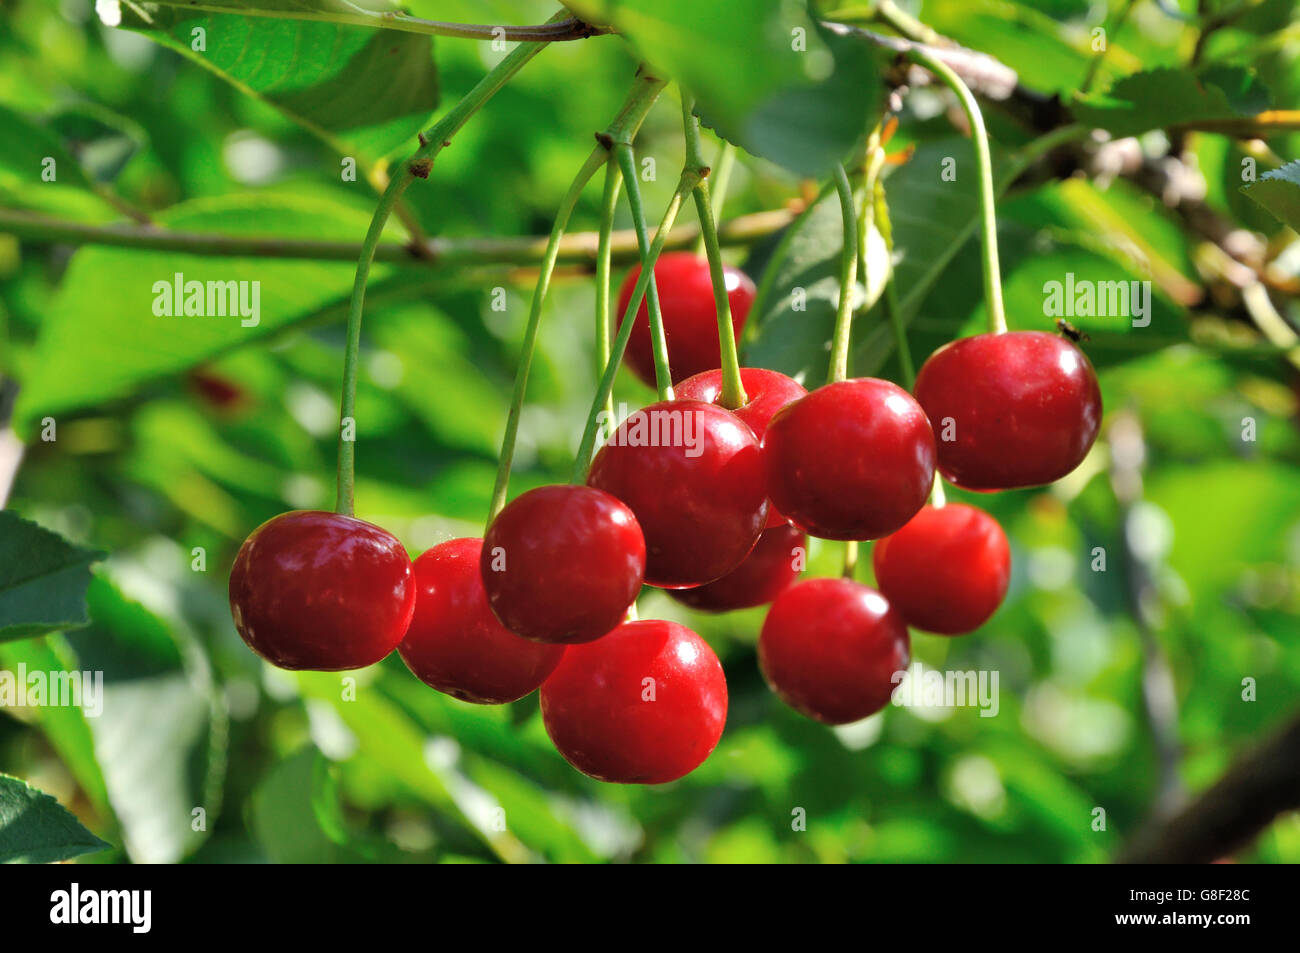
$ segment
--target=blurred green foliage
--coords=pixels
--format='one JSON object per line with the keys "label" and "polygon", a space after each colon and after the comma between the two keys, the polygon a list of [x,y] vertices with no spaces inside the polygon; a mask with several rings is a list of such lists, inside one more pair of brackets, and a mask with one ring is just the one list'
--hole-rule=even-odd
{"label": "blurred green foliage", "polygon": [[[1200,282],[1197,242],[1176,214],[1128,182],[1066,178],[1013,189],[998,214],[1010,325],[1047,329],[1042,284],[1067,272],[1095,281],[1158,278],[1150,327],[1081,317],[1109,413],[1133,414],[1145,435],[1144,495],[1126,524],[1112,488],[1105,440],[1076,473],[1050,489],[955,497],[992,511],[1012,539],[1014,576],[1007,603],[979,633],[957,640],[915,634],[914,658],[929,668],[1000,673],[997,717],[970,708],[898,708],[833,731],[786,710],[764,687],[753,652],[763,610],[702,617],[649,590],[640,614],[683,620],[711,642],[725,665],[731,700],[727,729],[715,754],[688,778],[661,788],[601,786],[570,769],[548,743],[533,697],[497,709],[469,706],[423,687],[395,657],[360,673],[292,675],[265,667],[235,636],[225,599],[229,564],[246,533],[285,508],[330,508],[349,264],[21,243],[0,233],[0,315],[7,330],[3,372],[21,384],[17,424],[28,443],[9,506],[76,544],[112,554],[94,570],[88,628],[0,645],[0,669],[100,669],[109,701],[99,719],[56,706],[0,714],[0,768],[55,796],[112,847],[83,861],[653,861],[657,862],[1104,861],[1146,820],[1161,778],[1142,699],[1143,651],[1124,554],[1137,549],[1154,572],[1153,639],[1174,673],[1184,783],[1208,785],[1242,747],[1292,711],[1300,694],[1300,449],[1296,370],[1236,316],[1186,302],[1169,290]],[[0,29],[0,194],[3,204],[93,224],[122,217],[108,193],[169,228],[359,242],[377,193],[365,174],[341,179],[342,139],[313,133],[276,108],[140,34],[100,25],[88,0],[8,3]],[[378,265],[368,299],[359,394],[358,515],[391,529],[415,554],[453,535],[481,535],[531,284],[528,268],[437,268]],[[604,37],[547,48],[460,133],[407,203],[426,234],[451,238],[544,234],[568,181],[623,98],[638,58],[619,37]],[[899,257],[898,276],[915,356],[983,325],[970,145],[945,121],[933,90],[910,99],[891,151],[916,150],[886,178]],[[549,298],[521,429],[512,492],[567,477],[595,385],[591,281],[569,275]],[[1028,85],[1049,93],[1076,91],[1090,64],[1091,4],[929,1],[911,9],[939,31],[1008,62]],[[839,248],[810,212],[789,233],[728,254],[755,273],[775,260],[768,305],[802,280],[811,288],[808,313],[759,306],[746,342],[749,359],[821,382],[835,290],[816,296]],[[1300,92],[1294,4],[1266,0],[1213,35],[1203,62],[1254,69],[1281,106]],[[151,287],[174,273],[262,281],[262,322],[153,317]],[[1144,69],[1184,67],[1196,32],[1142,1],[1110,48],[1095,88]],[[1217,135],[1195,137],[1212,210],[1283,245],[1296,237],[1236,194],[1237,144]],[[725,216],[778,207],[817,188],[769,161],[741,153]],[[636,146],[659,170],[642,188],[651,210],[667,203],[683,153],[673,92],[652,111]],[[436,38],[431,48],[444,109],[502,55],[487,42]],[[446,20],[539,23],[554,11],[548,3],[418,0],[414,14]],[[853,372],[899,376],[879,305],[857,318]],[[1241,860],[1300,862],[1300,817],[1282,818]],[[386,125],[363,136],[369,160],[413,149]],[[837,573],[843,547],[812,541],[809,573]],[[990,116],[1000,166],[1022,142]],[[596,228],[598,188],[579,203],[574,228]],[[615,398],[635,406],[652,394],[623,374]],[[58,183],[38,181],[40,157],[59,157]],[[1295,155],[1296,135],[1270,138],[1277,155]],[[939,181],[942,159],[958,157],[957,182]],[[57,417],[57,440],[39,439],[46,415]],[[492,309],[493,288],[505,287],[505,311]]]}

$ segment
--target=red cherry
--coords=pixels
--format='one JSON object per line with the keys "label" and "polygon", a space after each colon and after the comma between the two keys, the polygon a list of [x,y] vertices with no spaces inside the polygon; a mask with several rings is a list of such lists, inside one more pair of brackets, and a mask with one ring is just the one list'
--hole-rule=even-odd
{"label": "red cherry", "polygon": [[696,768],[712,752],[722,734],[727,712],[727,690],[723,670],[713,650],[693,631],[675,622],[652,620],[626,623],[597,641],[568,648],[563,660],[541,688],[540,701],[545,728],[560,754],[578,770],[600,781],[655,784],[676,780]]}
{"label": "red cherry", "polygon": [[[689,252],[672,252],[660,255],[654,270],[674,383],[721,364],[716,307],[708,261]],[[643,300],[638,310],[623,360],[637,377],[651,387],[655,387],[655,374],[647,302]],[[756,294],[755,284],[742,270],[725,265],[723,269],[735,337],[738,341]],[[617,313],[621,322],[641,270],[638,264],[632,268],[620,288]]]}
{"label": "red cherry", "polygon": [[585,485],[545,486],[525,492],[502,510],[486,532],[480,569],[486,597],[498,619],[516,635],[541,642],[574,643],[600,638],[621,623],[642,585],[645,567],[645,542],[635,517],[628,507],[610,494]]}
{"label": "red cherry", "polygon": [[1006,594],[1010,576],[1010,549],[1005,535],[995,519],[983,511],[965,504],[951,503],[940,507],[926,506],[901,530],[876,542],[873,552],[873,565],[880,590],[912,627],[948,636],[967,633],[981,626],[996,610]]}
{"label": "red cherry", "polygon": [[806,562],[806,535],[793,526],[783,524],[778,527],[765,530],[753,550],[736,569],[714,582],[698,587],[670,591],[669,595],[677,601],[702,611],[722,612],[753,607],[771,602],[798,578]]}
{"label": "red cherry", "polygon": [[253,531],[240,548],[230,574],[229,597],[235,627],[249,648],[281,669],[335,671],[362,668],[384,659],[405,635],[416,600],[409,555],[399,541],[385,530],[349,516],[321,511],[292,511],[272,518]]}
{"label": "red cherry", "polygon": [[866,586],[843,578],[816,578],[799,583],[783,592],[771,607],[761,631],[758,647],[759,665],[769,685],[784,702],[810,718],[832,725],[854,722],[881,710],[889,701],[898,675],[906,670],[910,656],[910,642],[903,618],[880,593]]}
{"label": "red cherry", "polygon": [[664,588],[683,588],[711,582],[736,568],[752,549],[766,521],[767,507],[760,448],[750,428],[729,411],[698,400],[658,402],[629,415],[595,457],[587,483],[613,495],[630,507],[644,535],[646,547],[645,583]]}
{"label": "red cherry", "polygon": [[982,334],[954,341],[935,351],[921,368],[914,391],[935,429],[939,470],[948,481],[971,490],[996,490],[1048,484],[1071,472],[1084,458],[1099,432],[1102,408],[1096,374],[1086,356],[1066,339],[1044,332],[1026,331],[997,334]]}
{"label": "red cherry", "polygon": [[542,644],[522,639],[505,628],[491,612],[483,588],[479,567],[482,539],[461,537],[426,550],[414,563],[416,605],[409,631],[397,649],[410,670],[430,687],[465,701],[482,704],[501,704],[522,698],[534,691],[557,666],[565,650],[563,646]]}
{"label": "red cherry", "polygon": [[[757,368],[742,368],[740,372],[748,402],[732,412],[753,429],[756,439],[762,442],[771,418],[786,405],[805,396],[808,392],[802,385],[785,375],[775,371]],[[675,394],[678,399],[693,399],[717,404],[722,394],[722,370],[715,369],[694,375],[675,386]],[[774,507],[769,506],[767,529],[787,524],[787,519]]]}
{"label": "red cherry", "polygon": [[911,395],[886,380],[859,378],[828,384],[781,410],[769,424],[763,449],[772,503],[793,522],[811,535],[829,539],[864,540],[882,537],[902,527],[924,504],[933,484],[935,441],[924,412]]}

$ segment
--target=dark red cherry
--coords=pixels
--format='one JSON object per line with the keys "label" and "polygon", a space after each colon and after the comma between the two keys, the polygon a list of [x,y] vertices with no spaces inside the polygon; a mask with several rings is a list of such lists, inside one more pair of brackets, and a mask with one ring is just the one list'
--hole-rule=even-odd
{"label": "dark red cherry", "polygon": [[796,580],[806,565],[806,535],[794,527],[784,523],[778,527],[765,530],[749,555],[736,569],[719,579],[702,586],[669,591],[669,595],[679,602],[699,610],[721,612],[753,607],[769,603]]}
{"label": "dark red cherry", "polygon": [[910,394],[886,380],[859,378],[825,385],[781,410],[770,422],[763,446],[771,502],[796,525],[812,535],[829,539],[864,540],[882,537],[902,527],[923,506],[934,482],[934,438],[924,412]]}
{"label": "dark red cherry", "polygon": [[565,648],[525,640],[506,629],[491,611],[484,593],[479,564],[484,541],[476,538],[461,538],[442,543],[426,551],[413,563],[417,594],[415,610],[408,633],[397,649],[408,667],[419,679],[439,691],[468,702],[483,704],[501,704],[522,698],[534,691],[561,661]]}
{"label": "dark red cherry", "polygon": [[[740,372],[748,403],[732,411],[753,430],[757,439],[762,442],[771,418],[786,405],[805,396],[807,392],[803,386],[785,375],[775,371],[757,368],[742,368]],[[693,399],[715,404],[720,401],[722,390],[722,370],[715,369],[695,375],[675,386],[675,396],[679,399]],[[769,506],[768,528],[785,525],[788,520],[774,507]]]}
{"label": "dark red cherry", "polygon": [[651,620],[625,623],[601,639],[567,648],[564,659],[540,689],[541,710],[546,730],[561,755],[580,772],[605,782],[657,784],[675,780],[695,769],[713,751],[722,733],[727,713],[727,689],[722,667],[710,646],[688,628],[673,622]]}
{"label": "dark red cherry", "polygon": [[[660,255],[654,270],[674,383],[721,364],[717,316],[708,261],[689,252],[671,252]],[[644,299],[637,314],[624,356],[625,364],[646,384],[655,387],[655,374],[647,303]],[[723,269],[735,337],[739,339],[756,293],[755,285],[744,272],[729,265]],[[621,286],[618,302],[618,321],[625,314],[641,270],[639,265],[632,268]]]}
{"label": "dark red cherry", "polygon": [[996,490],[1047,484],[1071,472],[1083,460],[1098,434],[1102,413],[1101,397],[1095,372],[1084,353],[1066,339],[1046,332],[1024,331],[999,334],[982,334],[954,341],[935,351],[921,368],[914,390],[934,429],[940,473],[953,484],[974,490]]}
{"label": "dark red cherry", "polygon": [[974,507],[952,502],[941,507],[925,506],[904,528],[874,544],[873,565],[879,589],[911,626],[929,632],[946,635],[964,634],[978,628],[994,613],[1006,594],[1010,576],[1010,549],[1005,535],[994,517]]}
{"label": "dark red cherry", "polygon": [[408,554],[400,542],[386,530],[349,516],[321,511],[292,511],[272,518],[252,532],[238,551],[230,576],[229,597],[236,630],[254,652],[278,667],[295,670],[338,671],[365,667],[384,659],[401,642],[411,619],[416,594]]}
{"label": "dark red cherry", "polygon": [[645,567],[645,543],[634,514],[624,503],[602,490],[582,485],[555,485],[529,490],[505,507],[486,532],[480,569],[487,599],[498,619],[516,635],[541,642],[564,643],[585,642],[603,636],[623,621],[642,584]]}
{"label": "dark red cherry", "polygon": [[798,583],[781,594],[772,605],[762,628],[758,645],[759,665],[770,687],[784,702],[810,718],[832,725],[855,722],[884,708],[910,659],[910,642],[904,619],[879,592],[856,582],[840,578],[817,578]]}
{"label": "dark red cherry", "polygon": [[766,521],[767,503],[759,445],[749,427],[729,411],[697,400],[658,402],[631,414],[613,433],[593,461],[587,483],[618,498],[633,511],[644,535],[646,548],[645,583],[664,588],[681,588],[709,583],[738,567],[753,547]]}

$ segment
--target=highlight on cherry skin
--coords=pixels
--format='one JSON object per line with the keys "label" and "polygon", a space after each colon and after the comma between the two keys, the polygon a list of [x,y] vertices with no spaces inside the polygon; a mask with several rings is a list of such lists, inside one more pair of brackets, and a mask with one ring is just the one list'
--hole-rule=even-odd
{"label": "highlight on cherry skin", "polygon": [[961,635],[979,628],[994,614],[1008,591],[1011,568],[1010,546],[1001,527],[991,515],[973,506],[951,502],[939,507],[927,505],[900,530],[874,543],[872,558],[878,588],[911,626],[927,632],[944,635]]}
{"label": "highlight on cherry skin", "polygon": [[868,717],[886,706],[910,659],[910,640],[903,617],[878,591],[844,578],[815,578],[798,583],[781,594],[773,604],[762,627],[758,644],[759,665],[768,685],[783,702],[808,717],[829,725],[847,724]]}
{"label": "highlight on cherry skin", "polygon": [[1102,402],[1096,374],[1088,358],[1073,343],[1058,335],[1039,331],[1017,331],[998,334],[980,334],[954,341],[936,350],[922,366],[914,387],[916,398],[929,417],[936,436],[938,468],[946,480],[965,489],[985,491],[1044,485],[1067,475],[1081,463],[1098,435],[1102,414]]}
{"label": "highlight on cherry skin", "polygon": [[484,540],[461,537],[427,549],[414,563],[415,610],[407,633],[397,649],[409,669],[428,686],[464,701],[480,704],[504,704],[534,692],[562,659],[565,647],[526,640],[506,629],[492,612],[484,592],[479,562]]}
{"label": "highlight on cherry skin", "polygon": [[759,444],[750,428],[734,414],[716,405],[693,400],[676,400],[656,403],[632,413],[613,432],[592,463],[586,483],[610,494],[629,506],[644,536],[646,551],[645,582],[652,586],[673,589],[701,585],[720,578],[739,566],[756,543],[767,519],[767,495]]}
{"label": "highlight on cherry skin", "polygon": [[841,540],[867,540],[882,537],[902,527],[923,506],[933,486],[935,453],[934,436],[924,410],[910,394],[891,382],[872,378],[856,378],[829,384],[784,407],[770,421],[762,444],[768,491],[774,506],[796,526],[813,536]]}
{"label": "highlight on cherry skin", "polygon": [[566,648],[564,658],[542,686],[539,698],[545,729],[560,754],[575,768],[596,780],[618,783],[660,784],[675,780],[697,768],[717,746],[726,720],[728,699],[722,667],[711,647],[689,628],[671,621],[649,620],[625,623],[599,640]]}
{"label": "highlight on cherry skin", "polygon": [[[759,368],[740,368],[740,376],[747,400],[745,404],[731,411],[749,426],[758,441],[762,442],[772,417],[781,409],[806,395],[807,391],[801,384],[786,375],[776,371]],[[693,399],[720,405],[723,388],[723,373],[719,368],[691,376],[675,386],[675,396],[679,399]],[[770,503],[767,529],[784,525],[789,521]]]}
{"label": "highlight on cherry skin", "polygon": [[643,584],[646,561],[645,541],[633,511],[609,493],[585,485],[552,485],[529,490],[504,507],[485,533],[480,569],[487,600],[498,620],[515,634],[535,641],[568,644],[598,639],[621,623]]}
{"label": "highlight on cherry skin", "polygon": [[[670,360],[671,377],[674,383],[721,365],[717,312],[708,260],[687,251],[662,253],[655,264],[654,273]],[[642,299],[624,355],[624,363],[642,381],[653,388],[656,382],[647,300]],[[723,273],[735,337],[738,342],[756,295],[755,284],[742,270],[724,264]],[[641,269],[635,264],[624,280],[618,296],[617,313],[620,322],[625,314]]]}
{"label": "highlight on cherry skin", "polygon": [[325,511],[291,511],[269,519],[250,534],[235,557],[229,580],[229,600],[236,631],[257,655],[278,667],[293,670],[341,671],[360,668],[379,662],[393,651],[406,633],[417,597],[409,556],[400,542],[385,530],[353,517]]}

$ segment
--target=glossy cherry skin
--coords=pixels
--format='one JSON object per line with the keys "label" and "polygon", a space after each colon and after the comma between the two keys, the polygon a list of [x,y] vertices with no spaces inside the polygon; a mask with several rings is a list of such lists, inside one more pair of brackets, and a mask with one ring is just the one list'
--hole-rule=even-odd
{"label": "glossy cherry skin", "polygon": [[587,483],[617,497],[633,511],[644,535],[646,547],[645,582],[663,588],[684,588],[714,581],[739,566],[753,547],[767,520],[767,506],[760,447],[750,428],[729,411],[697,400],[659,402],[628,415],[595,457]]}
{"label": "glossy cherry skin", "polygon": [[[717,316],[708,261],[689,252],[671,252],[660,255],[654,270],[668,350],[673,383],[721,365]],[[647,302],[642,300],[624,355],[625,364],[647,385],[655,387],[655,372]],[[756,294],[755,284],[742,270],[724,265],[723,272],[732,317],[733,331],[738,341]],[[620,289],[617,314],[620,321],[625,314],[641,270],[638,264],[629,272]]]}
{"label": "glossy cherry skin", "polygon": [[[807,394],[806,388],[787,376],[775,371],[757,368],[742,368],[740,373],[748,402],[732,411],[753,430],[757,439],[762,442],[771,418],[782,408]],[[675,394],[678,399],[693,399],[715,404],[720,401],[722,390],[722,370],[715,369],[694,375],[675,386]],[[775,507],[769,506],[768,529],[786,524],[787,520]]]}
{"label": "glossy cherry skin", "polygon": [[995,519],[980,509],[960,503],[950,503],[941,507],[925,506],[905,527],[875,543],[872,557],[878,588],[911,626],[931,633],[956,636],[975,630],[991,616],[1004,599],[1010,579],[1010,550],[1007,538]]}
{"label": "glossy cherry skin", "polygon": [[921,368],[914,390],[935,431],[939,471],[952,483],[971,490],[998,490],[1050,483],[1069,473],[1081,462],[1097,437],[1103,409],[1096,374],[1086,356],[1072,343],[1056,335],[1032,330],[999,334],[982,334],[954,341],[935,351]]}
{"label": "glossy cherry skin", "polygon": [[645,543],[634,514],[624,503],[607,493],[589,486],[555,485],[529,490],[505,507],[486,532],[480,568],[486,599],[499,620],[515,634],[535,641],[568,644],[600,638],[621,623],[643,584],[646,558]]}
{"label": "glossy cherry skin", "polygon": [[761,631],[758,647],[759,665],[770,687],[785,703],[810,718],[833,726],[858,721],[884,708],[910,659],[910,642],[904,619],[879,592],[856,582],[840,578],[817,578],[798,583],[781,594],[771,607]]}
{"label": "glossy cherry skin", "polygon": [[561,755],[582,773],[605,782],[657,784],[678,779],[700,765],[715,748],[724,728],[728,702],[726,684],[721,664],[707,643],[685,626],[667,621],[649,620],[626,623],[597,641],[567,648],[564,659],[540,689],[540,706],[546,730]]}
{"label": "glossy cherry skin", "polygon": [[410,629],[397,649],[408,667],[420,680],[439,691],[468,702],[483,704],[501,704],[522,698],[534,691],[561,661],[565,648],[525,640],[506,629],[493,613],[484,594],[479,565],[484,540],[461,537],[426,550],[413,564],[417,599]]}
{"label": "glossy cherry skin", "polygon": [[400,542],[386,530],[352,517],[321,511],[292,511],[272,518],[252,532],[238,551],[230,576],[228,593],[236,631],[256,654],[282,669],[336,671],[365,667],[384,659],[405,636],[416,600],[409,556]]}
{"label": "glossy cherry skin", "polygon": [[669,591],[669,595],[677,601],[698,610],[713,612],[722,612],[754,607],[771,602],[797,579],[806,564],[806,535],[796,528],[784,523],[780,526],[765,530],[752,551],[736,569],[719,579],[702,586]]}
{"label": "glossy cherry skin", "polygon": [[782,409],[769,424],[763,447],[771,502],[796,525],[811,535],[829,539],[862,540],[878,538],[901,528],[924,504],[934,481],[935,441],[925,414],[912,396],[888,381],[861,377],[827,385]]}

